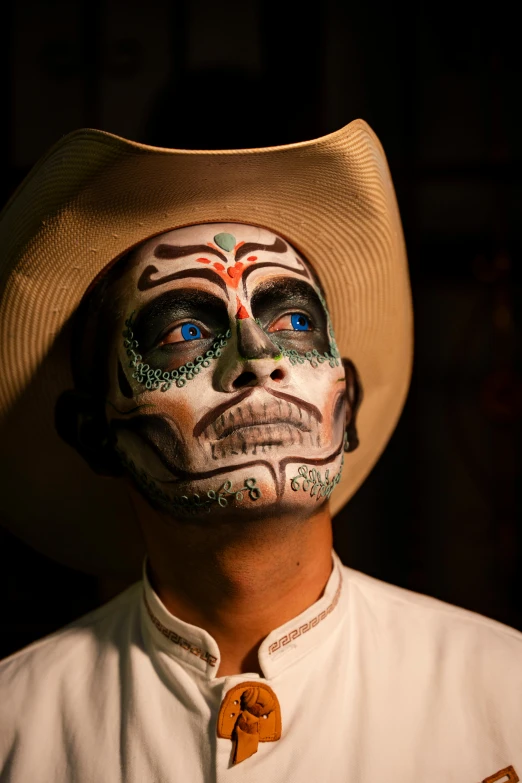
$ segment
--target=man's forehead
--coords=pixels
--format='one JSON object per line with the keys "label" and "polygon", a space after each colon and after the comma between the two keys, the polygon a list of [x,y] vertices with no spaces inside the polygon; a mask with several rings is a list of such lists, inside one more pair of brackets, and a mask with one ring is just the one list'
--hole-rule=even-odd
{"label": "man's forehead", "polygon": [[182,284],[199,287],[211,283],[221,288],[227,299],[234,302],[237,295],[249,297],[253,286],[267,275],[276,276],[287,275],[300,277],[312,282],[310,270],[291,245],[279,235],[266,228],[238,223],[206,223],[172,230],[147,240],[135,250],[125,284],[134,282],[139,292],[147,298],[164,285],[178,286]]}
{"label": "man's forehead", "polygon": [[171,244],[175,246],[205,245],[214,246],[222,251],[231,252],[240,243],[254,243],[262,245],[272,245],[279,235],[265,228],[251,225],[232,223],[206,223],[176,229],[154,237],[144,243],[138,250],[138,257],[148,256],[153,253],[158,246],[164,244]]}

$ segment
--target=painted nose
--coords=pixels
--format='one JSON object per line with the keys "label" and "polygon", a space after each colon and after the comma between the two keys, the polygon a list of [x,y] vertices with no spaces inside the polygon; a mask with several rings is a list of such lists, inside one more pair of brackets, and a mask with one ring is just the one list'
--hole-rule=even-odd
{"label": "painted nose", "polygon": [[288,372],[283,362],[280,348],[271,340],[252,318],[236,319],[236,358],[223,370],[219,383],[223,391],[232,392],[250,386],[260,386],[285,385],[288,380]]}
{"label": "painted nose", "polygon": [[244,359],[279,359],[281,356],[281,350],[258,325],[253,318],[236,319],[237,339],[237,349],[240,357]]}

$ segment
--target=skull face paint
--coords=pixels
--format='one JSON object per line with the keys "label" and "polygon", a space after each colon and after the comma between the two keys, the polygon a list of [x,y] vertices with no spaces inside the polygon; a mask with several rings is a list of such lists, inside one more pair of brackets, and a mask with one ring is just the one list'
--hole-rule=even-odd
{"label": "skull face paint", "polygon": [[107,416],[119,456],[153,504],[177,517],[211,510],[228,514],[262,511],[276,504],[280,511],[313,509],[328,496],[339,479],[342,465],[346,406],[344,369],[339,359],[326,306],[306,264],[282,238],[265,229],[241,224],[203,224],[175,230],[142,243],[116,285],[115,294],[124,313],[118,332],[112,335],[109,356],[109,400]]}

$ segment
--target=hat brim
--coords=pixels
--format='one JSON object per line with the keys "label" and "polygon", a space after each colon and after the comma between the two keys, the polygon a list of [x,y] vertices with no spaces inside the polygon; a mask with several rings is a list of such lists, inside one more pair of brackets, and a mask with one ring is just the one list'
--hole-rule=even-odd
{"label": "hat brim", "polygon": [[329,501],[334,514],[343,506],[369,473],[392,433],[404,403],[411,374],[413,338],[411,296],[406,254],[398,208],[384,152],[374,133],[364,121],[357,120],[338,131],[315,140],[278,147],[247,150],[197,151],[155,148],[94,130],[80,130],[64,138],[37,164],[18,189],[0,216],[0,456],[4,486],[0,508],[1,522],[40,551],[85,572],[127,576],[138,575],[144,547],[122,482],[95,475],[75,452],[60,439],[54,428],[54,407],[60,392],[73,386],[70,365],[71,319],[86,289],[105,266],[145,238],[186,225],[208,222],[236,222],[267,227],[293,244],[314,267],[324,287],[340,353],[355,362],[365,393],[357,419],[360,446],[346,456],[343,477]]}

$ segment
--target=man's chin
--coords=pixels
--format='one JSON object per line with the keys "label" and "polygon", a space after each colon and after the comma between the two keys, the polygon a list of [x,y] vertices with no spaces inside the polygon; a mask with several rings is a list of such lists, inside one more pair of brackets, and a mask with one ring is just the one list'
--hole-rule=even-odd
{"label": "man's chin", "polygon": [[179,502],[179,498],[157,500],[158,496],[146,494],[146,499],[152,508],[159,512],[166,525],[192,524],[215,527],[221,525],[237,527],[238,531],[250,529],[267,521],[274,521],[282,525],[286,521],[303,521],[315,513],[328,502],[327,498],[311,498],[305,495],[294,497],[287,493],[280,498],[273,488],[260,485],[262,496],[254,501],[245,493],[242,499],[236,495],[221,494],[221,503],[207,497],[203,491],[196,499],[193,495],[186,495],[190,502]]}
{"label": "man's chin", "polygon": [[292,515],[309,516],[328,500],[340,478],[342,467],[342,452],[320,456],[312,455],[287,457],[279,451],[276,458],[271,460],[268,454],[263,458],[239,460],[237,464],[220,467],[199,473],[193,472],[187,480],[162,481],[146,480],[143,473],[141,481],[134,475],[135,483],[154,508],[173,519],[227,520],[252,521],[267,517]]}

